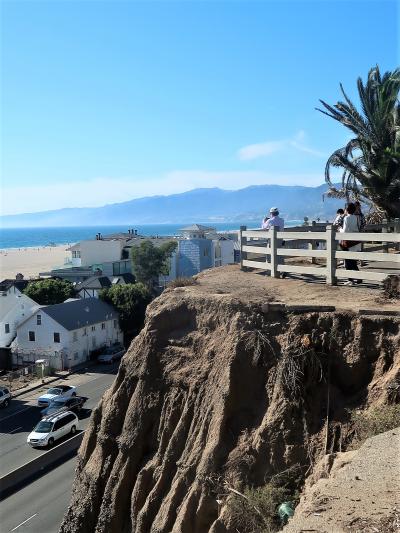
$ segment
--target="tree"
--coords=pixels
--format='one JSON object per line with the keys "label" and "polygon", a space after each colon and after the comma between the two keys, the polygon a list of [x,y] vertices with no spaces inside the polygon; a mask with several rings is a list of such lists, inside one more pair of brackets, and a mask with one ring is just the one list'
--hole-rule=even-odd
{"label": "tree", "polygon": [[24,293],[25,294],[40,305],[51,305],[61,303],[69,298],[74,297],[74,289],[72,283],[66,280],[51,278],[53,279],[45,279],[29,283],[27,287],[25,288]]}
{"label": "tree", "polygon": [[169,260],[177,245],[177,242],[169,241],[158,247],[153,244],[151,240],[145,240],[137,246],[132,247],[131,253],[132,265],[132,269],[137,281],[145,284],[149,287],[152,287],[154,280],[158,279],[159,274],[168,275],[169,271]]}
{"label": "tree", "polygon": [[[342,85],[340,85],[345,102],[339,101],[333,107],[320,100],[325,109],[319,111],[339,122],[349,129],[355,135],[345,146],[335,151],[326,162],[325,177],[330,187],[330,195],[350,199],[359,199],[364,201],[387,217],[398,217],[400,213],[400,107],[398,98],[400,87],[400,68],[381,76],[378,65],[369,71],[367,82],[363,83],[361,77],[356,81],[362,110],[358,111],[345,92]],[[341,188],[335,187],[331,173],[333,168],[343,168]]]}
{"label": "tree", "polygon": [[119,312],[120,326],[124,334],[125,345],[128,345],[134,336],[139,332],[143,325],[145,316],[146,307],[151,300],[152,296],[148,288],[140,282],[134,284],[114,285],[109,288],[104,289],[99,292],[99,297],[104,301],[112,305]]}

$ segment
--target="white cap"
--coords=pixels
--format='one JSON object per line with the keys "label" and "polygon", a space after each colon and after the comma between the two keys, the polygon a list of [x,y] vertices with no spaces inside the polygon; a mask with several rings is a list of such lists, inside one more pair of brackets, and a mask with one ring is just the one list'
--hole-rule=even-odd
{"label": "white cap", "polygon": [[278,212],[280,210],[276,207],[273,207],[270,209],[270,213]]}

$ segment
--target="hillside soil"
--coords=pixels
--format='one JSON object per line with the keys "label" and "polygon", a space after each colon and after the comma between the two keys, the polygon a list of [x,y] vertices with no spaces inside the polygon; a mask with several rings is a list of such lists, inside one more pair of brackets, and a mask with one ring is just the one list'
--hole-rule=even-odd
{"label": "hillside soil", "polygon": [[[275,280],[259,275],[240,272],[236,266],[206,271],[198,276],[196,285],[167,290],[149,306],[145,326],[122,360],[116,380],[93,413],[80,450],[71,503],[61,527],[61,533],[154,533],[251,532],[248,528],[236,525],[230,510],[230,489],[242,491],[247,486],[262,486],[283,472],[309,474],[323,456],[341,451],[347,440],[348,408],[400,401],[400,317],[363,315],[356,312],[360,307],[385,311],[398,309],[393,303],[376,303],[378,293],[357,287],[341,288],[288,280]],[[266,303],[336,305],[336,312],[311,311],[298,314]]]}

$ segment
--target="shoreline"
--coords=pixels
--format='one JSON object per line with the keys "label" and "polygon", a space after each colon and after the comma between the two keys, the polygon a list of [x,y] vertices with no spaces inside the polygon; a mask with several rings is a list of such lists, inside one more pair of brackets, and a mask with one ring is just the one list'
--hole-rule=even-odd
{"label": "shoreline", "polygon": [[65,243],[55,243],[51,245],[36,245],[16,247],[12,247],[0,248],[0,254],[6,253],[10,251],[21,251],[38,250],[54,248],[67,247],[73,246],[77,242],[69,242]]}

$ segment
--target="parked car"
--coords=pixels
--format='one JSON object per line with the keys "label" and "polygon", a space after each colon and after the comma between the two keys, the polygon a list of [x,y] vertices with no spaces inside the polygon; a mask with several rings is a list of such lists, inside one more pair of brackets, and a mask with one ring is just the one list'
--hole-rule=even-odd
{"label": "parked car", "polygon": [[41,411],[42,417],[45,417],[61,411],[71,411],[77,413],[81,410],[84,404],[87,400],[87,398],[79,396],[74,396],[69,398],[65,397],[57,397],[51,401],[48,407]]}
{"label": "parked car", "polygon": [[64,385],[59,385],[56,387],[50,388],[45,394],[41,395],[38,399],[38,407],[46,407],[50,404],[51,400],[52,400],[58,397],[67,397],[76,396],[76,387],[72,386]]}
{"label": "parked car", "polygon": [[8,388],[4,387],[0,387],[0,407],[6,407],[10,404],[11,398],[11,393]]}
{"label": "parked car", "polygon": [[125,349],[124,347],[120,345],[116,345],[106,349],[106,351],[97,358],[97,362],[100,363],[107,363],[111,364],[115,361],[122,358],[122,357],[125,353]]}
{"label": "parked car", "polygon": [[68,411],[66,412],[57,413],[41,420],[27,437],[27,443],[33,447],[39,447],[52,446],[56,440],[58,440],[68,434],[74,435],[79,427],[79,421],[75,413]]}

